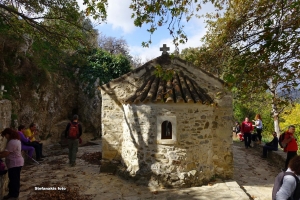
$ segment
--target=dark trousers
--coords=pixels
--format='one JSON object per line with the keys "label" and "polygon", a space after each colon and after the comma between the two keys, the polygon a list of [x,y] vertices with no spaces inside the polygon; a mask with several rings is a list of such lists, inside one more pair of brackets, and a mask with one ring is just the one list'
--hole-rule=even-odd
{"label": "dark trousers", "polygon": [[251,141],[251,133],[244,133],[244,139],[245,147],[250,147]]}
{"label": "dark trousers", "polygon": [[279,150],[272,146],[265,146],[267,145],[263,146],[263,156],[266,157],[267,157],[267,153],[268,149],[270,151],[275,151]]}
{"label": "dark trousers", "polygon": [[43,144],[35,141],[28,143],[25,145],[34,147],[36,154],[36,159],[40,159],[42,155],[42,150]]}
{"label": "dark trousers", "polygon": [[258,137],[259,136],[255,133],[253,134],[251,134],[251,139],[253,142],[257,141]]}
{"label": "dark trousers", "polygon": [[68,139],[69,156],[69,163],[71,164],[76,163],[76,155],[78,151],[79,140],[77,139]]}
{"label": "dark trousers", "polygon": [[9,185],[8,183],[9,192],[9,196],[13,197],[17,197],[19,196],[20,188],[20,174],[22,166],[18,167],[16,167],[10,168],[8,169]]}
{"label": "dark trousers", "polygon": [[258,139],[259,139],[260,142],[262,138],[262,129],[257,129],[259,128],[256,129]]}
{"label": "dark trousers", "polygon": [[297,151],[288,151],[287,154],[287,156],[285,164],[285,169],[289,168],[288,167],[289,162],[293,157],[297,155]]}

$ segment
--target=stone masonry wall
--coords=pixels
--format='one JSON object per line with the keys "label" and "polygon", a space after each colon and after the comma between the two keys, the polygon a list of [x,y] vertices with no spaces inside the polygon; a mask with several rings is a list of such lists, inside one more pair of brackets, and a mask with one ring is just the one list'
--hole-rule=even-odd
{"label": "stone masonry wall", "polygon": [[120,160],[121,144],[122,144],[123,136],[122,121],[123,123],[123,110],[122,105],[112,98],[106,93],[102,93],[102,111],[101,115],[102,121],[102,158],[104,163],[106,159],[107,160],[109,161],[114,160]]}
{"label": "stone masonry wall", "polygon": [[[170,68],[180,71],[182,70],[184,74],[192,79],[213,98],[214,105],[206,105],[190,103],[157,103],[155,104],[149,103],[142,105],[126,105],[121,103],[127,98],[134,94],[147,77],[151,75],[151,69],[157,65],[157,59],[147,63],[141,68],[130,74],[125,75],[101,87],[102,101],[102,159],[102,167],[105,161],[120,161],[124,167],[118,170],[119,174],[134,178],[142,183],[148,183],[153,180],[162,185],[171,186],[191,186],[203,184],[216,176],[223,178],[231,178],[233,174],[233,168],[232,143],[231,139],[233,114],[231,94],[224,89],[222,81],[213,77],[206,73],[176,59],[167,65],[162,65],[163,68]],[[177,141],[169,143],[162,142],[157,140],[157,121],[161,120],[161,116],[168,116],[172,119],[176,118],[176,135]]]}
{"label": "stone masonry wall", "polygon": [[[12,106],[11,101],[7,100],[0,100],[0,132],[4,130],[5,128],[9,128],[11,126],[11,122]],[[6,144],[6,139],[5,141],[0,139],[0,150],[1,152],[4,148]]]}
{"label": "stone masonry wall", "polygon": [[[11,123],[11,118],[12,106],[11,101],[7,100],[0,100],[0,132],[1,132],[6,128],[10,127]],[[5,194],[5,189],[7,186],[8,182],[8,178],[7,174],[0,176],[0,200]],[[0,140],[0,151],[3,151],[6,145],[6,139],[2,138]]]}
{"label": "stone masonry wall", "polygon": [[[136,105],[123,105],[107,94],[102,94],[103,102],[102,106],[103,154],[103,160],[118,160],[122,162],[128,175],[148,182],[150,178],[158,183],[163,185],[180,186],[185,186],[200,185],[208,181],[215,176],[226,178],[232,177],[233,171],[233,165],[231,143],[230,137],[231,131],[232,108],[225,106],[221,108],[198,104],[158,104]],[[177,120],[177,143],[173,145],[160,145],[156,143],[157,126],[156,121],[157,116],[176,116]],[[221,100],[218,104],[222,104]]]}
{"label": "stone masonry wall", "polygon": [[[208,181],[214,176],[218,176],[224,178],[232,177],[233,170],[231,142],[230,137],[231,130],[226,121],[223,121],[224,117],[232,117],[230,115],[226,116],[226,113],[233,114],[223,109],[219,113],[219,110],[210,106],[195,104],[153,104],[149,105],[129,105],[125,106],[126,118],[123,128],[124,134],[122,146],[122,155],[123,163],[131,176],[137,176],[144,177],[150,174],[154,174],[158,183],[167,186],[185,186],[200,185]],[[177,120],[177,143],[173,145],[158,145],[156,142],[157,126],[156,121],[156,116],[176,116]],[[127,125],[126,121],[135,122]]]}

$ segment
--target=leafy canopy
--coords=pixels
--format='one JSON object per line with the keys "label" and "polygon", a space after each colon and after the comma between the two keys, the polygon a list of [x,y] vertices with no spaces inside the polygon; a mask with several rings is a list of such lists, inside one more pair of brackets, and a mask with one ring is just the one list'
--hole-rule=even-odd
{"label": "leafy canopy", "polygon": [[101,49],[96,49],[88,54],[85,64],[80,63],[80,73],[79,71],[80,77],[78,78],[84,82],[86,87],[86,91],[89,92],[96,86],[102,85],[109,82],[113,79],[117,78],[124,74],[129,72],[131,69],[130,61],[122,54],[115,55]]}
{"label": "leafy canopy", "polygon": [[21,36],[27,35],[31,38],[38,38],[42,40],[47,40],[47,41],[57,45],[70,46],[87,45],[83,32],[91,32],[91,28],[87,29],[83,22],[85,18],[79,11],[79,7],[76,0],[65,0],[41,1],[31,0],[25,1],[17,0],[13,1],[7,0],[2,0],[0,3],[0,29],[9,29],[11,34],[15,34]]}
{"label": "leafy canopy", "polygon": [[205,39],[211,48],[215,48],[223,49],[229,47],[233,50],[224,75],[224,80],[230,83],[238,84],[240,90],[244,91],[259,92],[272,89],[278,87],[289,92],[293,87],[298,86],[300,53],[299,51],[300,39],[299,29],[300,23],[300,3],[296,1],[282,0],[284,1],[266,0],[233,0],[224,15],[216,20],[209,20],[210,30]]}
{"label": "leafy canopy", "polygon": [[[155,33],[158,28],[167,27],[171,36],[173,37],[173,43],[177,46],[181,43],[185,43],[188,39],[184,29],[183,21],[189,21],[192,17],[196,16],[197,12],[201,10],[203,4],[210,2],[214,4],[217,9],[221,9],[223,4],[227,1],[224,0],[154,0],[131,0],[131,3],[129,7],[132,11],[132,15],[131,16],[134,20],[134,26],[141,27],[146,24],[148,27],[147,31],[150,33],[150,37],[149,41],[142,42],[142,46],[147,47],[152,43],[151,39],[151,35]],[[106,13],[106,8],[110,4],[105,0],[95,0],[91,1],[87,0],[84,0],[84,2],[87,7],[87,12],[85,13],[92,15],[97,18],[97,12],[100,16],[104,16],[100,14]]]}

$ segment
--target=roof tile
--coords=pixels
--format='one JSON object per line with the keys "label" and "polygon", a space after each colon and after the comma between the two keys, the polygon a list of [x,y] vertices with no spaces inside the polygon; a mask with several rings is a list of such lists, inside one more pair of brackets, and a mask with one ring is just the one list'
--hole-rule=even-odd
{"label": "roof tile", "polygon": [[159,77],[152,75],[146,79],[136,91],[135,94],[127,98],[124,102],[131,104],[153,102],[153,103],[158,102],[168,102],[181,103],[179,102],[188,103],[193,103],[212,104],[213,102],[212,98],[205,92],[205,90],[198,86],[196,82],[187,76],[181,71],[175,72],[172,79],[168,81],[166,81]]}

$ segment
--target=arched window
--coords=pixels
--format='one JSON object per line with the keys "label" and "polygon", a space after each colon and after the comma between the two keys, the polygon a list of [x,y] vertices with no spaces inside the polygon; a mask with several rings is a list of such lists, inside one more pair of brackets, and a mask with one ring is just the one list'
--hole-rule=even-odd
{"label": "arched window", "polygon": [[169,121],[163,121],[161,129],[161,139],[172,139],[172,123]]}

